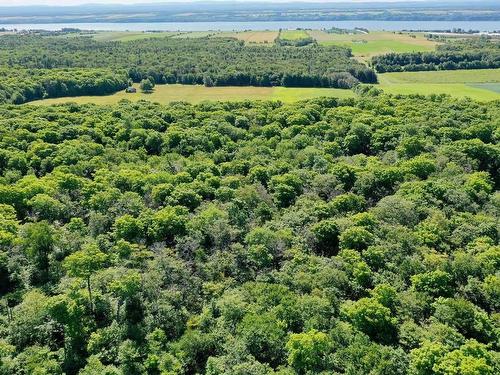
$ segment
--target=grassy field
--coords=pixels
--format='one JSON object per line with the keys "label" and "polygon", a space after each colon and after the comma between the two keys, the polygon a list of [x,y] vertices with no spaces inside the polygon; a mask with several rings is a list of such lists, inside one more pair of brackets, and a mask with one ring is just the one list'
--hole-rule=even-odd
{"label": "grassy field", "polygon": [[268,44],[272,44],[280,32],[276,31],[266,31],[254,31],[232,32],[222,32],[216,35],[216,37],[231,37],[236,38],[250,44],[261,44],[263,43]]}
{"label": "grassy field", "polygon": [[103,104],[113,104],[125,99],[133,101],[147,100],[164,104],[174,101],[184,101],[195,103],[207,100],[280,100],[284,102],[291,102],[299,100],[324,96],[343,97],[352,97],[356,94],[349,90],[322,88],[298,88],[272,87],[206,87],[198,85],[157,85],[153,93],[147,94],[139,92],[135,94],[128,94],[122,91],[112,95],[104,96],[93,96],[71,97],[48,99],[32,102],[29,104],[42,105],[46,105],[73,102],[80,104],[90,103]]}
{"label": "grassy field", "polygon": [[479,83],[475,84],[470,84],[469,86],[477,88],[484,89],[495,92],[500,94],[500,83]]}
{"label": "grassy field", "polygon": [[459,98],[468,97],[475,100],[482,101],[500,100],[500,94],[490,90],[478,87],[475,85],[471,85],[458,83],[442,84],[407,83],[409,84],[386,85],[382,84],[379,87],[385,92],[391,94],[403,94],[401,95],[416,94],[426,95],[433,94],[447,94]]}
{"label": "grassy field", "polygon": [[[48,105],[68,102],[106,104],[113,104],[123,99],[127,99],[133,101],[148,100],[165,104],[174,101],[184,101],[196,103],[206,100],[278,100],[289,102],[323,96],[344,97],[352,97],[356,94],[349,90],[318,88],[252,87],[210,87],[186,85],[157,85],[154,92],[150,94],[146,94],[139,92],[135,94],[128,94],[123,91],[107,96],[90,96],[48,99],[32,102],[32,104]],[[467,97],[481,101],[500,100],[500,68],[490,70],[468,70],[425,72],[408,72],[379,74],[379,83],[377,87],[390,94],[419,94],[423,95],[436,94],[447,94],[458,98]]]}
{"label": "grassy field", "polygon": [[280,34],[280,38],[284,40],[294,40],[305,39],[309,37],[310,36],[307,31],[303,30],[282,30]]}
{"label": "grassy field", "polygon": [[466,70],[444,71],[420,72],[405,72],[378,74],[379,83],[378,87],[382,89],[387,93],[396,94],[448,94],[455,97],[463,97],[467,96],[473,99],[483,101],[496,100],[500,99],[500,69],[484,69],[480,70]]}
{"label": "grassy field", "polygon": [[423,34],[414,34],[386,32],[371,32],[367,34],[331,34],[321,30],[313,30],[308,33],[322,45],[336,45],[345,46],[351,48],[354,56],[362,60],[367,60],[376,55],[394,52],[400,53],[405,52],[431,51],[435,49],[436,43],[432,41],[428,41]]}
{"label": "grassy field", "polygon": [[402,72],[378,74],[379,80],[381,82],[393,84],[408,83],[493,83],[500,82],[500,69],[479,69],[477,70],[458,70],[440,71],[418,72]]}

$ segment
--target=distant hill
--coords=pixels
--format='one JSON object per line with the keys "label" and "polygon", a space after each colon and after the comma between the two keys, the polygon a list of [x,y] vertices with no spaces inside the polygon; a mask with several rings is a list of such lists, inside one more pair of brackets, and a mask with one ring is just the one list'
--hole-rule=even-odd
{"label": "distant hill", "polygon": [[429,1],[395,2],[325,3],[294,2],[290,3],[236,2],[231,1],[207,2],[139,4],[126,5],[108,4],[91,4],[76,6],[0,6],[0,23],[51,23],[66,22],[70,23],[83,22],[180,22],[213,21],[271,21],[352,20],[411,20],[480,21],[500,21],[500,3],[496,1],[460,1],[439,2]]}

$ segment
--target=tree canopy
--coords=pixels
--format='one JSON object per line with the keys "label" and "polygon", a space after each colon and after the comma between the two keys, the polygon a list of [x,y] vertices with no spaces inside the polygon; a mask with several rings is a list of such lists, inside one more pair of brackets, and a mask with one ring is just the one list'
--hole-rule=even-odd
{"label": "tree canopy", "polygon": [[355,99],[322,98],[290,104],[253,101],[156,104],[124,101],[112,106],[64,104],[56,106],[0,105],[0,374],[163,374],[371,374],[432,375],[499,374],[499,270],[500,102],[483,103],[440,96],[391,96],[369,91]]}

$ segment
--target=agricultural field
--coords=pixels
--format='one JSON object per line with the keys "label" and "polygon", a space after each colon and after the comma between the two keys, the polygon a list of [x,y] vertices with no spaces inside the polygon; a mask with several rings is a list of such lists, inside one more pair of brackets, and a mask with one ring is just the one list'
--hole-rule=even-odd
{"label": "agricultural field", "polygon": [[321,45],[336,45],[350,47],[354,56],[360,60],[367,61],[372,57],[378,55],[388,53],[418,52],[433,51],[438,43],[427,40],[423,34],[415,33],[410,34],[404,33],[397,33],[381,31],[379,32],[372,32],[365,34],[338,34],[328,33],[322,30],[311,30],[308,34],[312,37]]}
{"label": "agricultural field", "polygon": [[111,95],[103,96],[91,96],[69,97],[58,98],[41,100],[32,102],[29,104],[44,105],[59,104],[69,102],[74,102],[81,104],[92,103],[106,105],[118,103],[120,100],[127,99],[134,102],[144,100],[166,104],[175,101],[184,101],[192,103],[197,103],[208,100],[225,100],[229,101],[252,100],[279,100],[283,102],[293,102],[299,100],[327,96],[343,98],[356,96],[353,91],[349,90],[322,88],[298,88],[276,87],[207,87],[199,85],[157,85],[152,93],[146,94],[139,91],[134,94],[128,94],[123,91]]}
{"label": "agricultural field", "polygon": [[278,31],[271,31],[268,30],[264,31],[254,31],[232,32],[222,32],[214,36],[219,37],[229,37],[236,38],[242,40],[246,43],[251,44],[267,44],[272,45],[277,37],[278,37],[279,33]]}
{"label": "agricultural field", "polygon": [[284,40],[297,40],[309,38],[310,36],[308,32],[304,30],[282,30],[280,33],[280,38]]}
{"label": "agricultural field", "polygon": [[428,72],[402,72],[378,74],[379,83],[378,87],[382,89],[387,93],[396,94],[448,94],[455,97],[469,97],[473,99],[483,101],[496,100],[500,100],[500,69],[483,69],[479,70],[432,71]]}
{"label": "agricultural field", "polygon": [[495,92],[500,94],[500,83],[479,83],[475,84],[470,84],[469,86],[477,88],[484,89]]}
{"label": "agricultural field", "polygon": [[[182,101],[193,103],[218,100],[225,101],[256,100],[278,100],[284,102],[294,102],[300,100],[314,98],[323,96],[344,98],[355,96],[354,92],[350,90],[323,88],[257,87],[241,87],[237,86],[215,87],[207,87],[199,85],[157,85],[152,93],[146,94],[139,91],[135,94],[128,94],[123,91],[110,95],[96,96],[64,97],[34,101],[29,104],[42,105],[60,104],[68,102],[75,102],[79,104],[96,103],[94,104],[108,105],[115,104],[124,99],[136,102],[142,100],[146,100],[163,104],[167,104],[174,101]],[[434,83],[431,79],[432,74],[426,78],[419,73],[414,74],[413,80],[404,73],[396,73],[380,74],[377,87],[390,94],[418,94],[422,95],[439,94],[445,94],[459,98],[469,97],[481,101],[500,100],[500,83],[486,81],[483,74],[479,74],[480,79],[475,82],[462,77],[462,82],[459,81],[460,72],[458,72],[455,82],[449,77],[440,77],[436,75]],[[500,70],[494,72],[493,77],[500,75]],[[448,72],[427,72],[431,73],[450,73]]]}
{"label": "agricultural field", "polygon": [[500,69],[479,69],[477,70],[461,70],[439,71],[417,72],[400,72],[379,74],[378,76],[380,81],[393,84],[408,83],[493,83],[500,82]]}

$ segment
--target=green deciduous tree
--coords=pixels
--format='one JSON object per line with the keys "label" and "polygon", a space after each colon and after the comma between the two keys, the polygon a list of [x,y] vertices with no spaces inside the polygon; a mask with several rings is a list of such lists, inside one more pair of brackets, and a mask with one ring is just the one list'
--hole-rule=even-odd
{"label": "green deciduous tree", "polygon": [[326,363],[326,356],[331,348],[331,343],[328,337],[325,333],[313,330],[308,332],[296,334],[291,334],[286,346],[288,353],[288,364],[293,367],[295,371],[300,374],[320,372],[324,367]]}
{"label": "green deciduous tree", "polygon": [[89,301],[90,311],[94,310],[91,285],[91,276],[103,267],[107,259],[107,255],[99,250],[98,245],[91,244],[86,246],[82,249],[68,256],[64,261],[64,266],[69,276],[85,279],[87,288]]}

